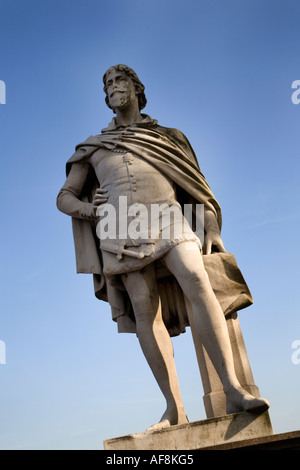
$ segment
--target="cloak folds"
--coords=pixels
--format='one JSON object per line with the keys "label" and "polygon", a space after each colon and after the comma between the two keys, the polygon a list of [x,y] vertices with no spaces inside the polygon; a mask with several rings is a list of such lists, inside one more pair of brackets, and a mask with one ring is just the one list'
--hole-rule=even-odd
{"label": "cloak folds", "polygon": [[[180,131],[160,126],[149,117],[141,122],[125,128],[117,128],[111,125],[99,135],[89,137],[86,141],[76,147],[76,151],[67,163],[66,170],[68,174],[73,163],[85,162],[98,148],[104,148],[115,151],[131,152],[155,167],[175,183],[178,200],[182,206],[186,204],[202,204],[214,213],[220,229],[222,224],[221,210],[204,176],[201,172],[194,152],[187,139]],[[119,332],[136,332],[134,316],[130,300],[124,288],[119,284],[113,285],[107,281],[103,273],[103,265],[99,239],[96,235],[96,221],[72,218],[77,270],[78,273],[93,273],[95,294],[98,299],[110,302],[113,320],[117,321]],[[208,263],[208,273],[213,276],[212,284],[225,315],[232,312],[231,306],[240,307],[238,299],[247,296],[247,306],[252,303],[251,295],[237,267],[234,260],[225,254],[225,258],[217,256],[212,263]],[[161,300],[163,319],[171,336],[177,335],[185,331],[185,327],[189,325],[186,306],[186,300],[181,289],[173,275],[160,265],[159,260],[156,264],[157,281]],[[89,171],[80,199],[91,203],[95,189],[99,186],[92,166]],[[225,281],[229,278],[234,288],[228,296],[228,286]]]}

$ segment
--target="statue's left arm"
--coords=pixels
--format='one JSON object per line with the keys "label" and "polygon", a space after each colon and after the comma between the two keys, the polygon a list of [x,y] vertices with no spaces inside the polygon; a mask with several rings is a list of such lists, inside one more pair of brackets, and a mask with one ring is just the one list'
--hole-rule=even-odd
{"label": "statue's left arm", "polygon": [[223,243],[220,233],[220,228],[214,213],[212,211],[205,209],[204,216],[205,239],[204,242],[204,250],[205,254],[211,254],[213,245],[215,246],[219,252],[226,252]]}
{"label": "statue's left arm", "polygon": [[[206,206],[205,205],[204,216],[204,227],[205,231],[204,248],[204,254],[211,254],[213,246],[220,252],[226,252],[223,243],[221,236],[221,232],[220,221],[217,220],[217,213],[215,213]],[[195,164],[199,171],[199,174],[201,174],[202,182],[205,180],[206,181],[204,175],[201,173],[199,165],[196,155],[190,143],[184,134],[179,131],[178,130],[182,143],[186,147],[183,147],[191,160]],[[216,200],[211,192],[212,199],[214,199],[216,206]]]}

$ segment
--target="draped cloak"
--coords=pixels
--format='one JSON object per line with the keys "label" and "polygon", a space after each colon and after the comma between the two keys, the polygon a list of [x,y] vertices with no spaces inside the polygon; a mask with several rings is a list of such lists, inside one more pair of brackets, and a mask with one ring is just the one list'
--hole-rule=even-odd
{"label": "draped cloak", "polygon": [[[88,160],[92,154],[100,148],[130,152],[140,157],[164,174],[175,183],[177,198],[180,205],[189,204],[204,204],[205,208],[214,213],[220,230],[222,225],[222,217],[220,207],[199,167],[198,161],[189,142],[181,131],[160,126],[148,116],[143,115],[143,121],[124,128],[111,125],[102,130],[101,134],[89,137],[86,141],[76,146],[76,151],[68,161],[66,167],[67,176],[73,163],[81,163]],[[72,222],[76,259],[77,273],[93,273],[95,294],[98,299],[109,302],[111,307],[113,320],[117,322],[119,332],[136,332],[134,315],[129,297],[121,283],[111,284],[103,274],[103,263],[99,240],[96,234],[96,221],[76,218],[72,218]],[[163,319],[171,336],[177,335],[185,331],[185,327],[189,325],[186,307],[186,300],[174,276],[157,262],[156,267],[158,289],[160,295]],[[91,165],[80,199],[86,202],[92,202],[94,193],[99,184]],[[235,302],[235,298],[223,291],[221,304],[225,315],[227,308]],[[218,280],[218,271],[214,276]]]}

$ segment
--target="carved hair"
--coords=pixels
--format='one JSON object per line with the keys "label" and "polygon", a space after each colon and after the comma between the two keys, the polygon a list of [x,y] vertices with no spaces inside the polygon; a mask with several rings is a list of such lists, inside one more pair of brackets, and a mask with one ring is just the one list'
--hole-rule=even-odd
{"label": "carved hair", "polygon": [[104,88],[103,89],[106,95],[105,100],[108,107],[112,109],[109,102],[106,85],[106,80],[107,76],[110,72],[114,70],[122,72],[129,76],[133,82],[136,88],[137,92],[139,109],[140,111],[146,106],[147,100],[144,92],[145,88],[143,84],[142,84],[134,70],[127,66],[123,64],[119,64],[110,67],[105,73],[103,77]]}

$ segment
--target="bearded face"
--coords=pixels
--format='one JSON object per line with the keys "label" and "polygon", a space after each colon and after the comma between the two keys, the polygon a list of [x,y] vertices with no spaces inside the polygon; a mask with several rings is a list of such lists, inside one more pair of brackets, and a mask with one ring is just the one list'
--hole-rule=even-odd
{"label": "bearded face", "polygon": [[107,75],[106,82],[106,87],[108,99],[110,107],[114,110],[118,109],[122,110],[129,106],[132,102],[132,101],[137,99],[136,89],[134,84],[130,77],[125,73],[117,70],[113,70]]}

